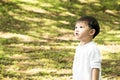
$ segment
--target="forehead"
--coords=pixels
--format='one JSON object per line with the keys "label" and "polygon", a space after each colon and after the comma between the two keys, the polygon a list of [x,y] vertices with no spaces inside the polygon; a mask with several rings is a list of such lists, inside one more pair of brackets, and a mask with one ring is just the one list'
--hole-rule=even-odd
{"label": "forehead", "polygon": [[77,21],[75,26],[85,26],[83,27],[88,26],[88,23],[85,21]]}

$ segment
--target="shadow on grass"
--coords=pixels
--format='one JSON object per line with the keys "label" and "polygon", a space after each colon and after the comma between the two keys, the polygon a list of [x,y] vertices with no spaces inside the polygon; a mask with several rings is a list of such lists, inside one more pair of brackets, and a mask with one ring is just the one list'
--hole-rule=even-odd
{"label": "shadow on grass", "polygon": [[[61,31],[61,27],[62,28],[69,30],[73,30],[74,26],[76,20],[79,16],[90,15],[94,16],[99,20],[102,27],[104,35],[105,36],[101,35],[101,41],[98,42],[100,43],[106,36],[106,31],[104,31],[103,30],[109,30],[106,28],[110,28],[110,29],[114,28],[115,25],[116,27],[115,29],[119,30],[120,19],[119,12],[119,4],[117,4],[118,1],[109,0],[107,1],[102,0],[98,2],[92,2],[94,3],[89,2],[83,3],[78,0],[71,0],[66,2],[58,1],[59,2],[54,4],[52,0],[48,0],[48,4],[52,4],[52,7],[41,6],[40,2],[36,3],[38,4],[30,4],[23,2],[16,2],[16,3],[11,1],[7,3],[0,1],[0,20],[1,18],[0,25],[0,31],[3,32],[7,32],[21,34],[25,34],[31,36],[35,38],[41,38],[37,41],[26,42],[22,41],[21,41],[17,38],[10,38],[1,40],[1,41],[3,48],[1,51],[3,51],[3,54],[0,54],[0,72],[1,72],[0,76],[5,77],[16,77],[16,78],[20,77],[24,79],[25,79],[27,75],[21,74],[20,75],[19,71],[25,71],[36,67],[44,69],[48,68],[61,69],[71,69],[72,65],[74,49],[64,47],[66,46],[64,45],[70,46],[72,42],[76,42],[73,40],[68,40],[56,39],[53,35],[51,38],[51,33],[53,34],[57,34],[58,38],[64,35]],[[106,76],[113,75],[119,76],[119,60],[113,60],[108,59],[104,60],[103,61],[103,74],[108,75]],[[52,73],[48,75],[54,76],[57,76],[70,75],[70,73],[66,74],[62,73],[63,74]],[[40,76],[47,75],[49,74],[44,72],[39,72],[39,73],[34,74]],[[56,29],[52,30],[51,26],[55,26],[60,30],[56,31]],[[19,5],[23,4],[27,6],[24,6],[29,8],[25,9]],[[44,13],[40,10],[38,8],[40,8],[44,11],[44,10],[48,12],[49,13]],[[33,11],[37,8],[30,9],[33,7],[39,7],[36,9],[38,9],[38,11]],[[36,34],[29,33],[29,31],[33,32],[34,33],[35,32]],[[43,36],[45,35],[49,36],[46,38]],[[43,3],[46,3],[44,0],[43,1]],[[43,41],[38,41],[40,40],[45,40]],[[49,22],[53,22],[54,23],[49,23]],[[32,79],[32,76],[29,78]],[[116,59],[115,56],[114,59]],[[58,0],[53,0],[56,1]],[[116,12],[113,11],[115,10]],[[15,71],[10,71],[13,70]]]}
{"label": "shadow on grass", "polygon": [[[44,1],[37,1],[39,2],[35,4],[33,3],[29,3],[20,1],[16,2],[9,1],[6,3],[2,1],[0,1],[1,5],[0,3],[1,9],[0,7],[1,13],[1,17],[0,17],[2,21],[0,23],[1,26],[0,27],[2,32],[9,32],[21,34],[26,34],[35,38],[39,38],[42,39],[43,35],[47,35],[49,39],[50,37],[50,36],[56,33],[56,36],[60,36],[59,35],[63,36],[64,34],[58,30],[51,28],[53,26],[57,27],[58,29],[62,29],[61,28],[73,30],[74,28],[75,23],[76,19],[80,16],[89,15],[94,16],[98,19],[100,23],[102,28],[101,32],[103,33],[101,34],[106,34],[106,31],[114,28],[115,29],[119,30],[119,24],[120,19],[119,12],[119,5],[117,0],[116,1],[110,0],[112,1],[104,1],[104,0],[92,2],[82,2],[78,0],[74,0],[66,1],[60,0],[62,1],[56,1],[56,4],[53,3],[53,1],[48,1],[47,3]],[[99,43],[105,43],[101,41],[104,40],[105,37],[100,37],[100,40],[102,40],[97,42]],[[42,4],[41,3],[46,4],[44,3],[51,5],[51,6],[40,5]],[[35,34],[29,33],[30,31],[37,34]],[[42,37],[39,36],[42,34]],[[27,7],[29,8],[24,8]],[[52,22],[54,23],[49,23]],[[115,26],[117,27],[114,27]]]}
{"label": "shadow on grass", "polygon": [[[118,22],[118,24],[116,24],[117,27],[120,23],[117,21],[119,21],[120,17],[118,13],[120,13],[119,12],[115,14],[114,12],[109,14],[110,13],[106,13],[105,10],[109,10],[113,9],[117,11],[119,10],[119,5],[117,0],[116,1],[110,0],[112,1],[107,1],[105,2],[101,0],[100,2],[89,2],[83,3],[77,0],[73,1],[74,0],[63,2],[59,2],[55,4],[50,1],[47,3],[52,5],[52,7],[38,6],[36,7],[41,7],[42,9],[50,12],[50,14],[37,12],[33,11],[30,11],[23,9],[15,3],[14,3],[11,1],[7,3],[5,3],[1,1],[2,5],[1,3],[2,19],[2,25],[1,23],[3,29],[0,29],[4,31],[8,29],[9,31],[12,30],[16,30],[16,32],[20,30],[24,32],[25,30],[29,29],[29,21],[31,22],[30,20],[28,21],[21,21],[14,18],[14,14],[13,16],[9,14],[11,12],[9,11],[19,14],[21,14],[21,18],[23,15],[24,17],[27,16],[30,18],[30,14],[31,15],[34,17],[50,19],[50,20],[57,21],[57,23],[53,24],[60,28],[74,29],[74,24],[76,20],[78,17],[79,16],[89,15],[97,17],[99,21],[103,24],[107,24],[108,25],[112,28],[113,28],[112,24],[113,25],[115,26],[114,22]],[[34,22],[38,25],[37,26],[44,26],[44,24],[42,25],[41,22]],[[64,21],[69,22],[69,24],[65,24],[58,21]],[[21,2],[21,4],[32,5],[34,6],[34,4],[28,4],[25,2]],[[63,13],[64,15],[60,14]],[[68,14],[65,13],[67,12]],[[117,16],[112,16],[115,15]],[[39,3],[41,3],[40,1]],[[4,29],[3,27],[4,25]],[[44,4],[44,1],[43,2]],[[102,14],[99,14],[100,13]]]}
{"label": "shadow on grass", "polygon": [[[29,29],[28,23],[24,22],[26,21],[21,21],[15,18],[13,15],[15,15],[15,14],[17,10],[20,11],[21,11],[21,8],[19,6],[12,2],[8,2],[0,1],[0,7],[1,5],[0,10],[0,14],[1,12],[0,19],[1,19],[0,24],[0,31],[2,32],[6,32],[19,33],[23,33],[27,30]],[[11,16],[10,14],[11,12]]]}
{"label": "shadow on grass", "polygon": [[108,53],[110,54],[105,54],[110,58],[108,59],[104,59],[102,62],[102,74],[105,76],[110,76],[108,77],[112,76],[116,76],[114,77],[120,76],[120,66],[119,68],[120,64],[119,61],[120,63],[120,54],[118,53]]}
{"label": "shadow on grass", "polygon": [[[22,47],[7,46],[4,52],[6,56],[7,55],[8,55],[10,56],[1,57],[0,60],[1,64],[0,66],[1,68],[0,73],[1,71],[1,76],[5,78],[5,77],[14,78],[12,77],[25,79],[29,77],[29,79],[32,79],[33,76],[48,76],[49,73],[49,76],[58,76],[56,77],[64,76],[68,76],[72,73],[65,73],[67,72],[60,73],[58,74],[56,70],[53,74],[53,71],[49,72],[45,71],[40,71],[36,73],[33,73],[36,71],[30,71],[35,68],[36,68],[40,69],[39,68],[44,70],[45,68],[46,70],[51,68],[52,69],[56,69],[54,70],[59,69],[57,70],[62,69],[71,69],[72,65],[73,58],[73,54],[71,54],[71,52],[75,51],[71,49],[67,49],[61,48],[63,49],[58,49],[55,47],[48,49],[44,49],[38,48],[38,49],[34,47],[33,48],[28,47],[28,48],[22,46]],[[28,50],[27,52],[25,51]],[[29,76],[30,74],[31,76]]]}

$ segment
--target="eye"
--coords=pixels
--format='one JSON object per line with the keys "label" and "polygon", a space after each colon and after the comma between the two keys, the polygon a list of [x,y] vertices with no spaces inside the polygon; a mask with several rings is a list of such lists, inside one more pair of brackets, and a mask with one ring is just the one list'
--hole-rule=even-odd
{"label": "eye", "polygon": [[77,29],[77,26],[75,26],[75,29]]}
{"label": "eye", "polygon": [[79,26],[79,28],[83,28],[83,26]]}

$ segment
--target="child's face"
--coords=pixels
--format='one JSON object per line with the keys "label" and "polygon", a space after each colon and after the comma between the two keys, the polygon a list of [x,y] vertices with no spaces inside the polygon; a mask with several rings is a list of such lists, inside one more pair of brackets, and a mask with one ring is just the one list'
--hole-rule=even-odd
{"label": "child's face", "polygon": [[74,33],[76,38],[81,41],[82,40],[88,39],[90,36],[91,38],[90,33],[92,29],[90,28],[89,27],[86,22],[77,22],[75,26],[75,30]]}

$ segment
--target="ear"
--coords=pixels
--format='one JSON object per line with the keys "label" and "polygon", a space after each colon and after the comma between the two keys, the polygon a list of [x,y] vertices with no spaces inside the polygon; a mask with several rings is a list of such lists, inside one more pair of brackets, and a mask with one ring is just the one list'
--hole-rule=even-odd
{"label": "ear", "polygon": [[88,32],[90,33],[88,34],[93,36],[95,33],[95,29],[92,29]]}

